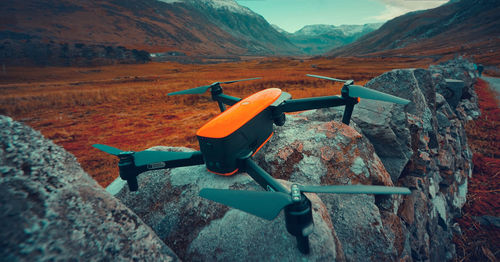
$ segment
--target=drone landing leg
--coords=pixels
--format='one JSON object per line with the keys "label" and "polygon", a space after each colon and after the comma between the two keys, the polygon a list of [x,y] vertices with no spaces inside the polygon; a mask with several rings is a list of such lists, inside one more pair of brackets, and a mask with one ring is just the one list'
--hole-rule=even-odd
{"label": "drone landing leg", "polygon": [[297,247],[301,253],[305,254],[309,254],[310,250],[309,239],[308,237],[313,231],[314,226],[312,214],[312,209],[310,200],[302,194],[301,201],[295,203],[289,206],[285,207],[285,218],[287,231],[292,235],[296,237],[297,241]]}
{"label": "drone landing leg", "polygon": [[218,101],[219,109],[220,107],[221,112],[224,112],[226,109],[224,104],[220,101]]}
{"label": "drone landing leg", "polygon": [[343,113],[342,123],[349,125],[351,116],[354,108],[354,104],[348,104],[345,106],[344,115]]}
{"label": "drone landing leg", "polygon": [[298,236],[296,237],[297,241],[297,247],[301,253],[305,254],[309,254],[310,252],[309,238],[308,236],[302,237],[304,236]]}

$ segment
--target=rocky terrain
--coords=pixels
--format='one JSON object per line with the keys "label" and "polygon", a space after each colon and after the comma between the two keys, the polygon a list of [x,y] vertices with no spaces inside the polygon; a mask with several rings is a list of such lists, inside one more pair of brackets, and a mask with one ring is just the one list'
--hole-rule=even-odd
{"label": "rocky terrain", "polygon": [[[287,186],[289,181],[304,184],[363,184],[407,186],[413,193],[407,196],[375,197],[371,195],[308,195],[313,203],[315,227],[311,237],[311,254],[305,257],[295,248],[295,239],[286,232],[283,213],[271,222],[198,197],[200,188],[221,188],[261,190],[244,172],[226,178],[214,175],[201,166],[187,167],[144,173],[139,176],[139,191],[132,194],[119,178],[107,188],[119,201],[106,194],[80,170],[74,158],[30,129],[6,117],[2,118],[1,184],[9,198],[19,202],[11,208],[2,208],[5,219],[13,226],[1,229],[2,239],[16,239],[3,244],[18,258],[26,259],[30,253],[34,258],[72,256],[71,248],[63,246],[57,249],[39,247],[35,240],[42,239],[67,243],[93,243],[88,245],[102,251],[85,253],[97,258],[124,255],[113,247],[101,248],[98,230],[118,230],[117,236],[128,235],[139,244],[114,239],[129,249],[153,244],[159,255],[176,258],[158,239],[162,240],[181,260],[226,261],[295,261],[301,259],[313,261],[419,261],[424,260],[437,261],[452,260],[456,253],[451,237],[460,233],[460,227],[454,222],[466,200],[467,182],[472,170],[471,155],[463,127],[466,121],[479,115],[473,84],[475,80],[472,63],[458,59],[426,69],[401,69],[387,72],[371,80],[366,86],[403,97],[413,102],[405,106],[363,100],[356,106],[350,126],[342,125],[338,118],[341,112],[335,109],[314,110],[287,116],[286,125],[275,128],[275,134],[255,157],[262,167]],[[192,150],[184,148],[158,147],[151,150]],[[85,233],[74,235],[74,227],[83,232],[92,231],[96,236]],[[140,258],[144,254],[139,251],[124,249]],[[27,186],[19,188],[13,181],[24,181]],[[40,209],[33,211],[36,203],[46,200]],[[116,217],[117,208],[128,214]],[[116,228],[111,222],[126,224]],[[34,187],[39,194],[29,194]],[[67,224],[68,217],[76,222]],[[18,227],[24,230],[6,230]],[[149,226],[156,234],[152,235]],[[12,238],[15,233],[20,237]]]}

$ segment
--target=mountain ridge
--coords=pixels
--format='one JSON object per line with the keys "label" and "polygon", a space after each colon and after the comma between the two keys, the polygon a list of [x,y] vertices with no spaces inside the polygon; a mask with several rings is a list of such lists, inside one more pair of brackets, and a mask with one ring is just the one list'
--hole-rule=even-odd
{"label": "mountain ridge", "polygon": [[498,1],[488,0],[463,0],[448,3],[436,8],[417,12],[411,12],[395,18],[387,22],[377,30],[365,35],[353,43],[339,48],[335,48],[325,55],[330,56],[399,56],[403,55],[444,56],[451,56],[458,53],[473,56],[479,61],[484,61],[495,64],[500,64],[500,59],[494,56],[500,49],[499,41],[500,35],[500,5]]}
{"label": "mountain ridge", "polygon": [[[2,22],[0,26],[0,34],[3,40],[66,43],[72,44],[76,43],[121,46],[153,52],[179,51],[191,55],[281,55],[296,54],[301,52],[284,37],[273,29],[262,16],[254,13],[247,8],[240,6],[233,0],[179,1],[169,1],[145,0],[141,1],[127,0],[100,0],[88,2],[82,2],[71,0],[47,0],[42,4],[35,0],[19,2],[8,0],[0,3],[0,15]],[[242,23],[235,23],[235,21],[245,21]],[[231,12],[237,9],[242,12]]]}

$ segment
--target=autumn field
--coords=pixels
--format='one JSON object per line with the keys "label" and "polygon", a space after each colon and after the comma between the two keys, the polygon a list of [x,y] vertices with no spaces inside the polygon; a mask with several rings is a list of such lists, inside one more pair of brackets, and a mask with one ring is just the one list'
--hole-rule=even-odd
{"label": "autumn field", "polygon": [[80,67],[6,68],[4,72],[0,72],[0,114],[8,115],[19,121],[26,123],[76,156],[84,169],[104,187],[118,177],[117,159],[93,148],[91,144],[100,143],[128,150],[143,150],[156,145],[198,147],[195,135],[197,129],[218,113],[217,103],[211,101],[209,94],[202,95],[166,96],[167,93],[208,84],[215,82],[254,77],[263,77],[259,80],[237,83],[225,86],[225,93],[240,97],[244,97],[263,89],[275,87],[291,93],[295,98],[338,94],[342,85],[305,76],[307,73],[329,76],[344,79],[354,79],[357,84],[363,84],[381,73],[397,68],[426,67],[433,61],[418,59],[401,58],[381,59],[342,58],[336,59],[315,59],[305,60],[286,58],[266,58],[232,63],[203,65],[170,63],[152,63],[140,65],[122,65],[85,68]]}

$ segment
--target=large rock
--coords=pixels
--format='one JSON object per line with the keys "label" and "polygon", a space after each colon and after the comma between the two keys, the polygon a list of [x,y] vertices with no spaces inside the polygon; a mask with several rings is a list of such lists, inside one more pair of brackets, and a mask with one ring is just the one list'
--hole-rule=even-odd
{"label": "large rock", "polygon": [[124,261],[132,260],[145,261],[177,261],[177,257],[140,218],[102,188],[82,170],[75,157],[50,141],[43,138],[41,134],[24,125],[4,116],[0,116],[0,222],[0,257],[5,261]]}
{"label": "large rock", "polygon": [[[369,184],[393,186],[392,180],[369,141],[352,127],[334,121],[324,122],[325,118],[322,112],[313,110],[293,116],[287,116],[287,121],[283,127],[277,127],[274,136],[256,157],[261,165],[275,176],[304,184]],[[344,255],[348,261],[392,261],[409,254],[409,249],[404,250],[405,240],[402,233],[402,224],[396,215],[399,204],[402,200],[401,196],[377,197],[370,195],[341,195],[321,194],[320,197],[327,207],[334,227],[342,246]]]}
{"label": "large rock", "polygon": [[[274,221],[268,221],[197,196],[201,188],[213,188],[247,190],[263,190],[245,173],[240,173],[229,177],[219,176],[208,172],[204,166],[194,166],[169,169],[162,171],[152,171],[141,174],[138,178],[139,192],[130,193],[128,187],[121,185],[118,191],[114,188],[109,190],[117,191],[116,196],[139,215],[147,224],[151,226],[162,240],[174,249],[183,260],[192,261],[246,261],[250,259],[254,261],[293,261],[304,259],[312,261],[336,260],[343,260],[342,252],[326,208],[319,198],[313,194],[307,194],[313,205],[313,216],[315,223],[315,228],[310,237],[311,254],[307,256],[300,253],[296,247],[296,239],[286,231],[283,211]],[[151,150],[178,151],[185,151],[191,149],[181,148],[156,147]]]}

